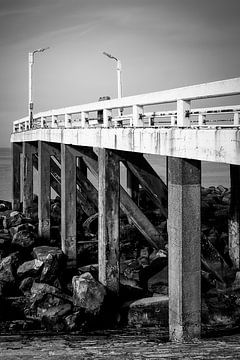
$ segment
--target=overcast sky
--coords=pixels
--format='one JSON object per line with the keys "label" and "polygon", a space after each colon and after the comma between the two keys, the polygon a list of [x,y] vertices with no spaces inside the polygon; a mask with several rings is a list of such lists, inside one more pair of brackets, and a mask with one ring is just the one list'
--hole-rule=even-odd
{"label": "overcast sky", "polygon": [[0,146],[8,146],[13,121],[27,115],[28,107],[28,52],[41,47],[50,46],[50,50],[36,55],[34,69],[34,100],[36,112],[61,107],[86,103],[98,100],[99,96],[109,95],[113,98],[117,96],[115,62],[102,55],[102,51],[110,52],[121,59],[123,68],[123,96],[132,95],[239,76],[240,68],[240,0],[0,0],[0,119],[1,123],[0,138]]}

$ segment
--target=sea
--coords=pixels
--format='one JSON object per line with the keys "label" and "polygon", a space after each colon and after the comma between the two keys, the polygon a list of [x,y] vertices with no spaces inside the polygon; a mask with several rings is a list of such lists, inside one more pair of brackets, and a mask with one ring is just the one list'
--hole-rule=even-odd
{"label": "sea", "polygon": [[[222,185],[228,188],[230,186],[229,165],[209,162],[202,162],[202,186],[206,187]],[[10,148],[5,148],[1,147],[0,150],[0,200],[4,200],[11,201],[11,152]],[[153,155],[145,155],[146,158],[150,163],[154,169],[165,182],[166,179],[166,174],[165,157]]]}

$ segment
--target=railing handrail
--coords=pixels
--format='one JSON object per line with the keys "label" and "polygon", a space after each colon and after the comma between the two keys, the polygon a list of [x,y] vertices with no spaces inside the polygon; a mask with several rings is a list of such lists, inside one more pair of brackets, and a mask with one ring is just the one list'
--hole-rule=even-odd
{"label": "railing handrail", "polygon": [[[133,115],[136,119],[138,115],[138,108],[159,104],[177,102],[177,111],[173,110],[179,115],[180,112],[183,119],[185,111],[189,108],[189,113],[193,113],[193,112],[188,105],[191,100],[214,98],[240,94],[240,77],[236,78],[194,85],[172,89],[126,97],[102,101],[56,109],[40,112],[34,115],[34,119],[66,115],[65,116],[102,110],[109,110],[121,108],[136,107],[133,110]],[[24,117],[24,118],[14,121],[14,126],[28,121],[28,117]],[[211,109],[214,111],[223,111],[225,107],[216,107]],[[204,108],[202,109],[196,109],[193,111],[210,111],[211,108]],[[228,106],[225,108],[239,110],[239,106]],[[180,125],[184,127],[184,121],[180,121]]]}

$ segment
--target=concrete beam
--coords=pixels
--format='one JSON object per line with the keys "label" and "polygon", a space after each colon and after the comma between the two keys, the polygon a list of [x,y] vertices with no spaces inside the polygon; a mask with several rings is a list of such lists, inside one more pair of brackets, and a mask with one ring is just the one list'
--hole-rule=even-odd
{"label": "concrete beam", "polygon": [[33,143],[28,142],[24,142],[23,145],[23,213],[24,213],[29,217],[33,216],[32,215],[33,195],[33,154],[37,152],[37,150],[36,145],[35,147]]}
{"label": "concrete beam", "polygon": [[20,211],[21,193],[21,184],[20,165],[20,161],[21,161],[20,157],[22,150],[22,144],[20,143],[12,143],[11,146],[11,155],[12,161],[11,165],[12,177],[12,206],[13,210],[15,210]]}
{"label": "concrete beam", "polygon": [[119,215],[120,207],[119,209],[120,189],[120,166],[118,160],[111,151],[104,149],[99,149],[99,203],[98,207],[99,211],[98,222],[98,252],[99,274],[99,281],[105,285],[109,290],[116,294],[119,293],[119,239],[120,234],[119,227]]}
{"label": "concrete beam", "polygon": [[38,145],[38,166],[39,188],[38,208],[39,228],[39,236],[44,239],[49,240],[50,238],[50,198],[51,194],[50,189],[50,156],[48,150],[48,144],[39,140]]}
{"label": "concrete beam", "polygon": [[201,273],[200,253],[201,233],[200,202],[201,176],[201,165],[199,161],[188,160],[168,157],[168,218],[169,284],[169,325],[170,339],[174,341],[181,341],[199,337],[201,329],[201,291],[200,287]]}
{"label": "concrete beam", "polygon": [[61,235],[62,251],[67,255],[68,259],[68,266],[72,267],[76,266],[77,260],[77,237],[76,214],[76,193],[77,189],[76,184],[76,157],[71,153],[69,145],[61,144]]}
{"label": "concrete beam", "polygon": [[69,129],[38,129],[25,132],[12,134],[11,141],[16,142],[41,140],[49,142],[70,144],[80,146],[104,148],[125,151],[160,155],[178,157],[182,158],[233,164],[240,165],[240,131],[235,128],[208,128],[204,129],[194,128],[181,128],[175,127],[173,128],[94,128],[83,129],[79,128]]}
{"label": "concrete beam", "polygon": [[128,169],[133,173],[138,180],[140,184],[145,190],[148,194],[151,199],[157,207],[159,207],[163,215],[167,218],[167,187],[149,163],[142,154],[137,153],[133,153],[124,151],[125,152],[117,152],[122,159],[126,165]]}
{"label": "concrete beam", "polygon": [[236,269],[240,270],[240,166],[230,165],[231,192],[231,199],[229,215],[229,254],[234,265]]}

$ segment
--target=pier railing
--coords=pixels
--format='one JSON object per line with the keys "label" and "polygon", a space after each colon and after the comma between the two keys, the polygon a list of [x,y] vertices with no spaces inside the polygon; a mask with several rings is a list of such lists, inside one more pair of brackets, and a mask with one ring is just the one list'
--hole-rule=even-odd
{"label": "pier railing", "polygon": [[[215,126],[240,127],[240,105],[236,105],[191,109],[191,101],[203,99],[208,99],[240,95],[240,78],[235,78],[226,80],[195,85],[163,91],[144,94],[103,101],[51,110],[39,113],[33,116],[33,124],[32,129],[41,128],[76,128],[99,127],[154,127],[210,127]],[[28,116],[13,122],[13,132],[18,132],[30,130],[29,122]],[[156,109],[157,106],[161,107],[165,104],[173,104],[174,110],[163,111]],[[146,111],[150,106],[154,107],[154,111]],[[123,114],[119,115],[119,110]]]}

